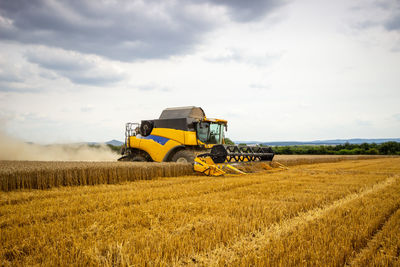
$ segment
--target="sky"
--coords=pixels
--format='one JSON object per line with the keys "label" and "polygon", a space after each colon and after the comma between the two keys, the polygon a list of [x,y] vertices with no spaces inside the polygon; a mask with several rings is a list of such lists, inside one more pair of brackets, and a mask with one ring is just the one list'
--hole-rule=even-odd
{"label": "sky", "polygon": [[35,143],[59,143],[93,141],[124,140],[125,123],[158,118],[164,108],[182,106],[201,106],[208,117],[228,120],[228,131],[226,136],[233,140],[250,141],[301,141],[358,138],[400,138],[400,1],[344,0],[331,1],[325,0],[247,0],[162,0],[119,1],[115,0],[90,1],[74,0],[65,1],[45,0],[0,0],[0,128],[9,135]]}

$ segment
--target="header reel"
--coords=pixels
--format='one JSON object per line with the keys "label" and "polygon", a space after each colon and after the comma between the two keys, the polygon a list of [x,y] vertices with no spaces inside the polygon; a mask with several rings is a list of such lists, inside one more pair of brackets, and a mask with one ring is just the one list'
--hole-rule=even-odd
{"label": "header reel", "polygon": [[212,147],[212,148],[210,153],[206,153],[198,155],[195,159],[194,168],[195,171],[203,173],[209,176],[218,176],[222,175],[226,173],[223,169],[228,168],[236,172],[242,174],[246,174],[228,163],[246,162],[263,161],[272,161],[274,154],[271,148],[267,147],[251,146],[221,145],[216,145]]}

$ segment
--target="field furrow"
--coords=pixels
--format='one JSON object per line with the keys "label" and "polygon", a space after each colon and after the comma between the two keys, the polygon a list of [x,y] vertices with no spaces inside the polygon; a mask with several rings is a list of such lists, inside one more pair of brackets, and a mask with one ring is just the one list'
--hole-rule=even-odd
{"label": "field furrow", "polygon": [[231,257],[220,257],[217,265],[227,263],[235,265],[249,265],[253,264],[261,266],[267,266],[272,264],[287,265],[300,265],[305,262],[311,266],[322,265],[342,266],[350,261],[354,253],[363,248],[366,244],[385,222],[400,206],[400,184],[398,179],[395,184],[389,186],[385,191],[383,186],[378,190],[367,191],[367,193],[339,205],[335,205],[321,216],[318,216],[312,220],[301,224],[282,235],[270,237],[267,243],[262,244],[259,248],[250,249],[248,254],[243,253],[233,261]]}
{"label": "field furrow", "polygon": [[[244,255],[260,249],[271,241],[272,239],[287,235],[291,233],[301,225],[309,223],[322,217],[332,210],[371,193],[381,190],[388,186],[392,185],[395,181],[392,177],[383,182],[376,184],[371,188],[355,193],[347,195],[343,198],[337,200],[330,204],[301,213],[294,217],[274,224],[265,229],[261,229],[251,235],[242,237],[229,246],[225,247],[219,247],[212,251],[208,251],[203,255],[193,255],[189,258],[193,261],[197,262],[201,265],[209,266],[214,265],[226,257],[227,260],[223,263],[230,265],[239,260]],[[178,266],[182,263],[188,263],[191,261],[187,259],[182,262],[177,264]]]}
{"label": "field furrow", "polygon": [[390,216],[372,237],[366,245],[366,246],[360,250],[346,266],[400,266],[400,210],[399,206]]}

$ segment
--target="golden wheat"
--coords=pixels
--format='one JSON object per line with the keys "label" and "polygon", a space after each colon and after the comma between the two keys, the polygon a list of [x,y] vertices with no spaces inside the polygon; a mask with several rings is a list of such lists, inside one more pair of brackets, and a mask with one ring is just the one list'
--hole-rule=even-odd
{"label": "golden wheat", "polygon": [[22,189],[46,189],[61,186],[87,185],[104,184],[111,184],[129,181],[152,179],[158,177],[169,177],[186,175],[194,173],[190,164],[165,163],[144,163],[122,162],[45,162],[23,161],[0,161],[0,182],[2,191],[8,191]]}
{"label": "golden wheat", "polygon": [[[193,174],[192,166],[188,164],[164,163],[143,163],[121,162],[56,162],[34,161],[0,161],[0,191],[8,191],[24,189],[48,189],[53,187],[64,186],[107,184],[114,184],[129,181],[153,179],[157,177],[173,177]],[[365,156],[361,155],[349,156],[292,155],[278,155],[272,165],[275,166],[277,161],[289,166],[305,164],[328,162],[336,162],[344,160],[371,159],[374,158],[382,158],[382,156]],[[265,170],[265,163],[247,163],[239,167],[246,172],[257,172]]]}
{"label": "golden wheat", "polygon": [[[42,191],[19,191],[0,193],[0,259],[3,265],[66,265],[70,264],[87,265],[158,265],[162,266],[181,265],[249,265],[278,264],[341,265],[352,262],[366,248],[377,233],[387,236],[394,232],[385,227],[387,218],[394,226],[399,224],[393,216],[400,203],[400,158],[387,158],[370,160],[296,166],[285,171],[217,178],[198,176],[188,176],[177,179],[161,178],[156,180],[112,185],[101,185],[86,187],[63,187]],[[387,247],[395,252],[397,248]]]}
{"label": "golden wheat", "polygon": [[400,208],[392,215],[388,215],[389,218],[386,223],[382,224],[382,229],[377,228],[376,235],[371,239],[369,241],[366,247],[350,262],[349,266],[365,266],[369,265],[378,266],[400,266]]}
{"label": "golden wheat", "polygon": [[274,161],[277,161],[287,166],[291,166],[305,164],[325,163],[332,162],[337,162],[347,160],[352,160],[371,159],[388,157],[392,156],[380,155],[277,155],[274,157]]}

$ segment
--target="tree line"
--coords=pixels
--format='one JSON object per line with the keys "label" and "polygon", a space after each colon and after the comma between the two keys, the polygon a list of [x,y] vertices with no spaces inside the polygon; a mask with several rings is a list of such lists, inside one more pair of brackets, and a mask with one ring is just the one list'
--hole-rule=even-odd
{"label": "tree line", "polygon": [[352,144],[348,143],[337,145],[305,145],[283,146],[277,146],[272,148],[276,154],[296,154],[331,155],[357,155],[361,154],[378,155],[400,155],[400,143],[391,141],[383,143],[380,144],[372,143]]}

